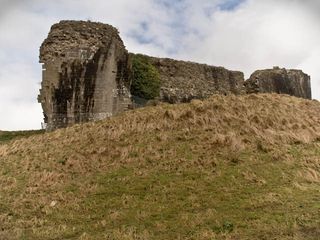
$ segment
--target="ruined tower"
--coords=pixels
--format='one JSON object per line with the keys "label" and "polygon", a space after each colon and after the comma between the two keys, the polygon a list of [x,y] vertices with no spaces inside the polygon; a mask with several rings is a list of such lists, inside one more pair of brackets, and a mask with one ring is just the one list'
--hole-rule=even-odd
{"label": "ruined tower", "polygon": [[292,69],[288,70],[284,68],[275,67],[272,69],[258,70],[253,73],[250,77],[250,79],[245,82],[247,93],[273,93],[286,94],[302,98],[310,99],[312,98],[311,89],[310,76],[304,73],[300,70],[296,70]]}
{"label": "ruined tower", "polygon": [[77,123],[103,119],[119,112],[123,112],[131,103],[130,89],[131,79],[129,55],[116,29],[110,25],[86,21],[63,21],[52,26],[48,36],[41,46],[40,51],[40,63],[43,63],[43,77],[40,92],[38,99],[42,106],[44,115],[44,120],[47,130],[52,130],[58,128],[65,127]]}

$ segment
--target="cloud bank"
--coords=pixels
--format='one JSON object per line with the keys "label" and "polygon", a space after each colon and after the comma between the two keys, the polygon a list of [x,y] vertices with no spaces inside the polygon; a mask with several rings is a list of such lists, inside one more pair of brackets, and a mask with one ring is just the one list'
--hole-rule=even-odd
{"label": "cloud bank", "polygon": [[36,101],[41,80],[41,67],[38,62],[39,46],[48,33],[51,25],[63,19],[73,19],[97,21],[111,24],[118,28],[128,50],[132,52],[138,52],[161,57],[169,57],[221,66],[234,70],[244,71],[247,78],[255,70],[276,66],[301,69],[312,77],[313,98],[320,99],[320,49],[319,45],[320,39],[320,2],[316,0],[268,0],[264,1],[254,0],[181,0],[172,1],[168,0],[59,0],[51,1],[31,0],[1,0],[0,17],[0,62],[1,66],[0,75],[0,129],[7,130],[40,128],[42,119],[42,109]]}

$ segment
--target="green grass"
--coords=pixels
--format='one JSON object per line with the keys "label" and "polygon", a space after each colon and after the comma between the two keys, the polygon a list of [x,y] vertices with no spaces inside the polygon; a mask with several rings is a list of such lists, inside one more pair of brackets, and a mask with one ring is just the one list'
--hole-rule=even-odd
{"label": "green grass", "polygon": [[[103,121],[79,125],[45,134],[34,135],[29,138],[0,145],[0,239],[100,239],[141,240],[194,239],[198,240],[225,239],[245,239],[318,240],[320,235],[320,159],[320,142],[317,136],[319,119],[316,102],[313,109],[300,107],[295,112],[287,100],[297,101],[302,106],[299,99],[284,98],[277,104],[271,104],[273,97],[251,96],[242,98],[224,97],[205,102],[177,105],[161,105],[154,108],[145,108]],[[253,107],[258,105],[271,114],[258,114],[261,110]],[[259,116],[261,121],[257,124],[251,121],[252,116]],[[278,111],[267,109],[279,105]],[[287,119],[288,125],[282,124],[283,117]],[[246,106],[244,111],[238,103]]]}
{"label": "green grass", "polygon": [[3,144],[8,142],[12,140],[21,139],[19,138],[24,138],[38,134],[40,134],[44,133],[44,130],[30,130],[28,131],[0,131],[0,144]]}
{"label": "green grass", "polygon": [[[238,239],[296,239],[318,239],[320,222],[319,215],[320,208],[319,203],[320,195],[318,183],[310,183],[304,179],[298,178],[296,174],[303,166],[296,157],[297,153],[309,157],[320,157],[315,146],[311,145],[302,145],[287,147],[289,163],[283,160],[276,160],[273,152],[268,153],[257,151],[245,150],[238,153],[239,163],[231,162],[227,152],[219,152],[216,166],[206,166],[202,169],[197,166],[181,167],[179,171],[166,169],[165,165],[157,164],[147,164],[142,167],[135,164],[96,174],[90,174],[83,178],[79,175],[74,175],[71,183],[55,190],[46,189],[43,194],[51,195],[58,190],[62,196],[72,199],[73,203],[63,200],[59,201],[55,207],[24,203],[24,212],[17,213],[10,202],[2,202],[0,209],[5,212],[10,211],[14,222],[25,221],[35,218],[39,221],[39,225],[30,225],[22,228],[21,239],[77,239],[82,237],[86,239]],[[303,190],[296,187],[297,183],[304,186]],[[167,163],[176,161],[169,158]],[[193,156],[190,162],[198,156]],[[255,160],[249,159],[254,156]]]}

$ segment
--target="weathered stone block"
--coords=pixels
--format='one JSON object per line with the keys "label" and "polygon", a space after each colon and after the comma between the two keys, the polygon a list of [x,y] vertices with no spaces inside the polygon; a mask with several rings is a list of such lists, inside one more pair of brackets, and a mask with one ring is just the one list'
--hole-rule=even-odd
{"label": "weathered stone block", "polygon": [[242,72],[228,70],[222,67],[217,67],[196,63],[176,60],[165,58],[158,58],[146,56],[149,60],[157,69],[159,71],[161,83],[160,97],[160,101],[172,103],[187,102],[193,99],[203,99],[215,94],[239,94],[243,93],[244,75]]}
{"label": "weathered stone block", "polygon": [[122,41],[119,36],[117,29],[109,25],[100,23],[80,21],[61,21],[60,23],[53,25],[47,38],[43,43],[40,49],[40,62],[43,63],[43,75],[42,86],[38,99],[42,106],[44,114],[44,120],[48,130],[64,127],[74,124],[94,120],[99,120],[125,110],[131,103],[130,89],[131,73],[129,55]]}
{"label": "weathered stone block", "polygon": [[310,76],[304,73],[300,70],[288,70],[284,68],[275,67],[272,69],[260,70],[256,71],[251,75],[250,79],[245,82],[246,92],[249,93],[273,93],[286,94],[307,99],[311,99],[311,95]]}

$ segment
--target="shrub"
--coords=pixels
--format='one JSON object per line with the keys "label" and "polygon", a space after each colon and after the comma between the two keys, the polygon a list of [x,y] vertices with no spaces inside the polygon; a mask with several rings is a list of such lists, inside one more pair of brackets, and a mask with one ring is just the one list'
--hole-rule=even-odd
{"label": "shrub", "polygon": [[132,55],[133,78],[133,81],[131,87],[131,93],[135,96],[149,100],[158,97],[160,92],[160,76],[158,70],[149,62],[148,57],[141,55]]}

